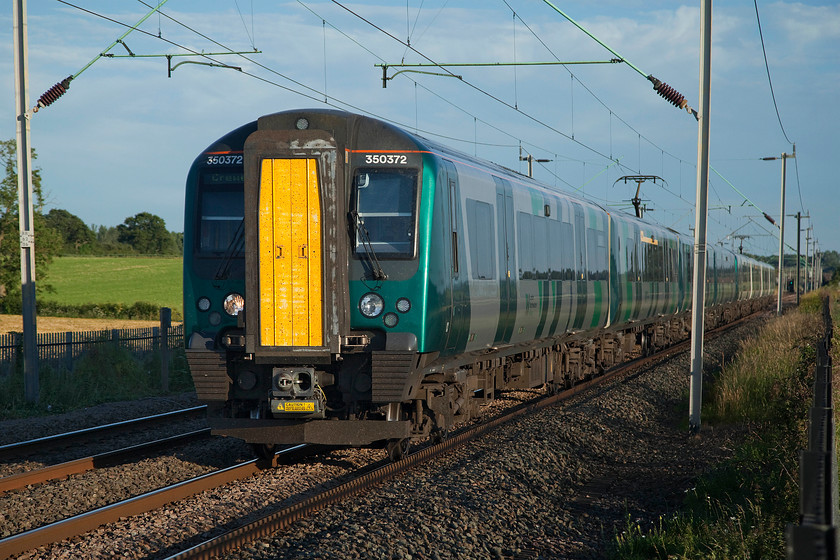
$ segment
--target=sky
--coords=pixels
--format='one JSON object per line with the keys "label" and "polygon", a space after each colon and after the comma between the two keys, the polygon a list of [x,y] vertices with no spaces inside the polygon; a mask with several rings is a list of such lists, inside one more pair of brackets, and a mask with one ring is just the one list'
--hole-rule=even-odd
{"label": "sky", "polygon": [[[184,184],[189,167],[198,154],[226,132],[266,114],[290,109],[334,107],[379,117],[471,154],[526,173],[525,154],[549,161],[534,164],[534,177],[563,191],[588,198],[613,211],[629,211],[638,183],[623,177],[652,174],[660,179],[640,185],[647,219],[686,233],[693,231],[697,180],[698,121],[658,96],[645,76],[653,75],[684,95],[690,107],[699,108],[700,4],[667,0],[552,1],[555,5],[627,62],[607,63],[617,57],[563,17],[547,2],[535,0],[429,0],[340,2],[319,0],[171,0],[107,52],[115,57],[98,57],[152,9],[138,0],[44,0],[28,3],[29,106],[58,81],[76,75],[66,95],[31,116],[31,137],[49,208],[65,208],[91,226],[114,226],[142,211],[162,216],[171,231],[183,231]],[[759,255],[778,255],[778,228],[762,217],[764,212],[779,222],[782,161],[761,159],[796,153],[787,163],[785,214],[803,213],[802,253],[808,226],[821,251],[840,250],[836,156],[840,155],[840,6],[836,1],[758,2],[766,65],[754,3],[719,0],[713,6],[708,242]],[[0,139],[15,138],[16,117],[12,10],[0,14],[0,74],[5,98]],[[441,65],[460,63],[600,62],[589,64],[458,67],[392,67],[432,61]],[[167,77],[167,58],[144,55],[229,53],[224,55],[172,57],[172,64],[185,61]],[[796,219],[786,218],[784,242],[796,252]],[[375,64],[389,64],[387,89],[382,87],[382,69]],[[209,62],[242,68],[208,67]]]}

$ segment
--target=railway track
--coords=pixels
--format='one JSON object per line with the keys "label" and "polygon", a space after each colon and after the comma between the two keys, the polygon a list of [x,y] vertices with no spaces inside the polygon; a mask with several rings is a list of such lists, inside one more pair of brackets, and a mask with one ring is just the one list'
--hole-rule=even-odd
{"label": "railway track", "polygon": [[0,540],[0,557],[4,558],[68,538],[81,535],[101,525],[115,521],[121,518],[136,515],[154,510],[174,501],[182,500],[199,493],[235,481],[250,477],[261,470],[277,466],[279,461],[291,460],[306,451],[305,446],[297,446],[280,451],[272,461],[257,459],[200,476],[75,516]]}
{"label": "railway track", "polygon": [[25,456],[29,454],[70,446],[115,434],[171,422],[181,419],[197,416],[206,412],[206,405],[202,405],[179,410],[82,429],[8,444],[0,446],[0,461]]}
{"label": "railway track", "polygon": [[[462,428],[442,442],[424,447],[407,455],[397,463],[383,463],[371,470],[363,472],[340,485],[326,490],[299,502],[266,514],[255,520],[166,558],[166,560],[194,560],[215,558],[254,540],[263,538],[285,529],[298,520],[307,517],[328,506],[369,490],[374,487],[433,460],[471,441],[521,417],[589,393],[590,390],[614,380],[638,376],[653,364],[665,361],[689,349],[691,342],[687,340],[655,354],[638,358],[611,369],[602,375],[583,382],[561,392],[523,404],[490,420],[471,427]],[[608,490],[609,486],[605,481],[602,485],[590,484],[580,498],[575,498],[582,506],[597,499],[597,494]],[[713,336],[737,326],[755,317],[758,313],[708,332],[706,336]]]}
{"label": "railway track", "polygon": [[86,457],[9,476],[0,478],[0,494],[5,492],[62,478],[100,468],[111,466],[141,455],[187,442],[210,436],[210,428],[205,428],[186,433]]}
{"label": "railway track", "polygon": [[[338,485],[320,493],[312,495],[287,507],[265,512],[261,519],[239,524],[236,528],[221,536],[194,546],[175,555],[170,558],[206,558],[240,546],[244,543],[278,531],[295,521],[329,505],[370,488],[446,453],[494,429],[500,425],[567,399],[590,393],[589,389],[620,377],[631,378],[654,362],[663,361],[688,348],[691,343],[687,341],[664,351],[626,363],[622,366],[561,393],[522,406],[482,424],[465,428],[453,434],[440,444],[428,446],[408,455],[400,463],[387,464],[383,461]],[[155,509],[165,504],[181,500],[203,491],[252,476],[270,465],[264,462],[251,461],[146,494],[11,537],[0,542],[0,556],[12,555],[72,536],[79,535],[96,527],[120,518]]]}

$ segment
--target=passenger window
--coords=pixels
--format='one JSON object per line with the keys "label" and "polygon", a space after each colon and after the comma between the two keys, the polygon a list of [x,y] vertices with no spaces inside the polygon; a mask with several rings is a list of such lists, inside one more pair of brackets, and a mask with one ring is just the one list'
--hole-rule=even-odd
{"label": "passenger window", "polygon": [[490,204],[472,199],[467,199],[467,222],[470,240],[470,260],[473,279],[492,280],[496,278],[495,240],[493,235],[487,233],[495,231],[493,211]]}
{"label": "passenger window", "polygon": [[523,212],[518,212],[518,228],[519,270],[521,279],[533,279],[533,234],[531,222],[531,215]]}

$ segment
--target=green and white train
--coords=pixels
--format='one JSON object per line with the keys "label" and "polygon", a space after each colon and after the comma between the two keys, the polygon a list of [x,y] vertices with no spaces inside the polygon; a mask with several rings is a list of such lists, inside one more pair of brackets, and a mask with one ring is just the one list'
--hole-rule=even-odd
{"label": "green and white train", "polygon": [[[471,418],[501,390],[548,385],[552,390],[599,373],[630,356],[648,353],[689,336],[693,240],[666,228],[606,209],[494,164],[460,153],[379,120],[334,110],[298,110],[267,115],[222,137],[196,158],[189,173],[186,192],[184,299],[187,354],[199,399],[207,403],[213,432],[242,438],[264,454],[278,444],[305,443],[358,446],[384,445],[395,459],[412,439],[443,436],[455,423]],[[716,246],[707,251],[706,322],[711,327],[747,314],[769,303],[776,288],[773,268]]]}

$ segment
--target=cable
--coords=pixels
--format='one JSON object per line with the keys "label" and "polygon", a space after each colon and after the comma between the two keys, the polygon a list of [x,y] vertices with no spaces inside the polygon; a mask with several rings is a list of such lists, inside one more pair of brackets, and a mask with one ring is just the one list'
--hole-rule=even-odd
{"label": "cable", "polygon": [[251,47],[256,50],[255,41],[253,34],[253,1],[251,4],[251,32],[249,32],[248,28],[239,6],[238,0],[233,0],[241,20],[246,33],[251,41]]}
{"label": "cable", "polygon": [[[243,74],[257,79],[263,82],[302,96],[303,97],[338,108],[348,108],[380,119],[385,120],[406,128],[411,128],[404,123],[400,123],[377,114],[337,98],[328,96],[323,92],[319,91],[254,61],[246,56],[240,54],[238,55],[260,67],[314,93],[315,95],[302,92],[249,72],[243,71]],[[563,133],[548,125],[536,118],[521,111],[517,110],[522,115],[563,136],[572,140],[577,144],[581,146],[603,158],[610,160],[612,163],[607,168],[617,165],[622,168],[629,169],[627,166],[621,163],[620,159],[608,158],[597,150],[569,137]],[[429,92],[474,118],[477,123],[480,120],[484,124],[512,138],[516,138],[515,136],[486,121],[479,119],[464,109],[445,99],[438,94],[430,90],[424,85],[414,82],[418,85]],[[167,43],[196,55],[215,62],[213,58],[204,54],[169,40],[140,29],[136,30],[151,37],[155,37]],[[456,141],[467,143],[480,144],[486,146],[494,146],[509,147],[513,145],[502,144],[480,143],[470,140],[464,140],[440,134],[425,130],[419,131],[420,133]],[[233,53],[233,50],[197,31],[177,20],[165,14],[162,14],[167,18],[196,34]],[[64,0],[58,1],[90,14],[107,20],[122,26],[131,28],[131,26],[113,19],[80,7]],[[377,58],[381,60],[383,59],[346,34],[337,29],[334,25],[330,24],[330,26]],[[496,97],[473,85],[466,82],[472,87],[478,91],[511,108],[510,104],[500,100]],[[304,4],[298,0],[300,4],[324,22],[327,22]],[[683,200],[681,196],[670,191],[667,189],[663,189],[674,196]],[[670,154],[668,154],[681,163],[684,161]],[[551,152],[537,146],[533,146],[550,153]],[[644,139],[654,145],[648,138]],[[564,180],[563,182],[575,188]],[[419,56],[424,56],[423,54],[418,52]],[[379,29],[376,25],[372,26]],[[584,193],[587,197],[591,196]],[[141,1],[144,5],[148,5]],[[416,49],[412,48],[416,53]]]}
{"label": "cable", "polygon": [[672,87],[649,74],[645,73],[606,44],[556,6],[550,0],[544,0],[544,2],[596,42],[648,80],[653,83],[653,89],[661,96],[678,108],[684,109],[699,120],[698,113],[687,104],[686,98]]}
{"label": "cable", "polygon": [[362,16],[336,0],[330,0],[335,4],[377,30],[410,49],[418,55],[429,62],[439,67],[445,72],[454,77],[458,78],[463,83],[493,100],[518,113],[528,119],[551,131],[608,160],[614,159],[590,146],[583,143],[556,128],[521,110],[491,93],[457,76],[445,67],[441,66],[435,61],[389,32]]}
{"label": "cable", "polygon": [[[661,148],[646,136],[642,134],[617,114],[567,67],[563,66],[570,76],[573,84],[575,80],[602,106],[609,111],[623,124],[629,129],[637,134],[648,143],[677,160],[683,163],[683,160]],[[535,31],[531,27],[527,22],[522,19],[521,14],[516,14],[520,21],[555,60],[560,61],[560,59]],[[514,10],[508,2],[508,0],[502,0],[507,7],[513,12]],[[574,137],[574,133],[572,133],[572,138]]]}
{"label": "cable", "polygon": [[789,144],[794,144],[788,137],[782,122],[776,100],[768,63],[761,25],[758,7],[757,0],[754,0],[755,10],[758,27],[766,69],[771,95],[777,117],[782,133]]}
{"label": "cable", "polygon": [[129,29],[112,43],[112,44],[102,51],[86,65],[76,73],[66,78],[53,86],[39,98],[37,104],[33,107],[32,112],[37,113],[39,109],[51,105],[67,92],[70,86],[70,82],[79,76],[107,53],[113,47],[122,42],[122,40],[155,13],[167,0],[162,0],[153,8],[147,4],[147,6],[153,9],[132,26],[126,26]]}

